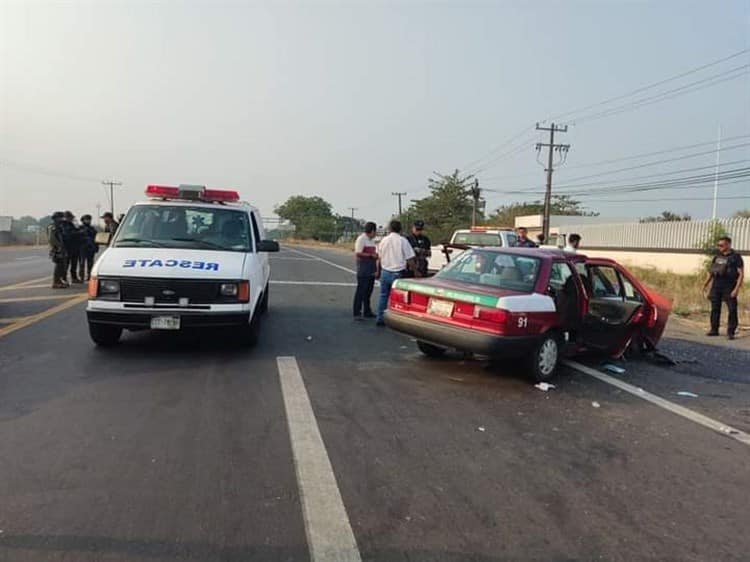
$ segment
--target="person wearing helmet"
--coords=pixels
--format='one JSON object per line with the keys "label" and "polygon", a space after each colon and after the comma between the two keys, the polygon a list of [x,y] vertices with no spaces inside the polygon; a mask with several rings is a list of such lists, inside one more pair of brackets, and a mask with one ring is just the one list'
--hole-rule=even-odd
{"label": "person wearing helmet", "polygon": [[52,289],[59,289],[67,288],[69,286],[66,279],[67,275],[68,257],[64,242],[63,233],[63,223],[65,215],[60,210],[52,214],[52,222],[47,228],[47,232],[50,258],[54,265]]}

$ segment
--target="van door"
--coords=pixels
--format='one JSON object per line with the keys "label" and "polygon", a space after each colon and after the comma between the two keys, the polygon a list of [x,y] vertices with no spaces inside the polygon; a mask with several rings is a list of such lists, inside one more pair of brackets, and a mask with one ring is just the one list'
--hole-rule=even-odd
{"label": "van door", "polygon": [[[250,264],[250,282],[258,288],[259,293],[264,292],[269,281],[270,273],[270,268],[269,259],[267,253],[258,251],[258,244],[262,239],[262,228],[259,224],[259,220],[255,212],[251,210],[251,221],[254,241],[253,246],[254,254],[248,257],[252,261]],[[251,289],[254,297],[256,295],[255,290]]]}
{"label": "van door", "polygon": [[587,313],[584,318],[582,330],[582,339],[587,346],[618,355],[626,348],[637,326],[635,325],[640,317],[643,307],[643,303],[633,299],[626,299],[622,278],[614,265],[606,263],[587,262],[585,266],[588,287],[590,294]]}

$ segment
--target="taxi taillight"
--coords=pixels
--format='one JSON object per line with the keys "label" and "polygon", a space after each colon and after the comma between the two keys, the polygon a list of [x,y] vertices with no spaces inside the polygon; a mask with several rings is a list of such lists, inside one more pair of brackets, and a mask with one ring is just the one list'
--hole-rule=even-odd
{"label": "taxi taillight", "polygon": [[479,306],[477,305],[474,309],[474,318],[481,321],[499,325],[505,325],[509,316],[509,312],[503,309]]}
{"label": "taxi taillight", "polygon": [[88,297],[92,299],[98,297],[98,279],[95,277],[90,277],[88,284]]}
{"label": "taxi taillight", "polygon": [[390,294],[390,300],[395,303],[409,304],[409,292],[405,290],[396,288],[392,288]]}
{"label": "taxi taillight", "polygon": [[250,286],[248,281],[243,281],[238,284],[238,292],[237,297],[239,302],[247,303],[250,299]]}

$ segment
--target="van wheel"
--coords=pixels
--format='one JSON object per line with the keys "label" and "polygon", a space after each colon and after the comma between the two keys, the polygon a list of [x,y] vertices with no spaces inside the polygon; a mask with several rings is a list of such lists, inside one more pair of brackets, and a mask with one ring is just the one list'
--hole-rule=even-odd
{"label": "van wheel", "polygon": [[112,326],[104,324],[94,323],[89,323],[89,331],[91,339],[97,346],[106,347],[110,347],[115,345],[119,342],[122,332],[122,328],[118,326]]}
{"label": "van wheel", "polygon": [[254,347],[258,342],[260,331],[260,310],[253,316],[253,318],[249,324],[242,327],[241,337],[244,343],[250,347]]}
{"label": "van wheel", "polygon": [[530,357],[530,373],[535,382],[545,382],[552,379],[557,369],[559,358],[559,341],[556,333],[546,333],[535,346]]}
{"label": "van wheel", "polygon": [[259,312],[262,314],[267,314],[269,307],[269,283],[266,286],[259,305]]}
{"label": "van wheel", "polygon": [[445,354],[446,350],[445,348],[433,345],[423,341],[416,341],[418,349],[425,355],[434,358],[441,357]]}

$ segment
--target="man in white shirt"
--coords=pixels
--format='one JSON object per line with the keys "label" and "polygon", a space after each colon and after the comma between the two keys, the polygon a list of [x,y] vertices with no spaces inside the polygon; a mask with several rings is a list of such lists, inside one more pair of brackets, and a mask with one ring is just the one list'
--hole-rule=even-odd
{"label": "man in white shirt", "polygon": [[371,297],[373,290],[377,268],[377,256],[376,245],[372,240],[375,236],[377,227],[374,222],[367,222],[364,227],[364,231],[355,241],[355,251],[357,266],[357,287],[354,298],[353,307],[354,320],[361,320],[365,318],[375,318],[371,308]]}
{"label": "man in white shirt", "polygon": [[389,223],[389,234],[381,240],[378,249],[381,290],[376,325],[384,326],[384,316],[393,282],[401,277],[408,268],[415,269],[416,263],[416,257],[413,249],[406,238],[401,235],[402,226],[400,221],[394,220]]}
{"label": "man in white shirt", "polygon": [[569,253],[577,253],[580,243],[582,237],[578,234],[573,233],[569,235],[567,239],[567,244],[563,250]]}

